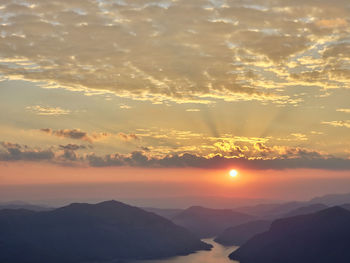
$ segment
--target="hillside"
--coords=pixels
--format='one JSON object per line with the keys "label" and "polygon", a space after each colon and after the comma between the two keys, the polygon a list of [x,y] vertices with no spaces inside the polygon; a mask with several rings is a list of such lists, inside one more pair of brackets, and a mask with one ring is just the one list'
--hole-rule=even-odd
{"label": "hillside", "polygon": [[344,209],[340,207],[332,207],[313,214],[298,216],[274,221],[269,231],[256,235],[229,256],[231,259],[238,260],[242,263],[272,263],[308,263],[312,262],[323,263],[345,263],[350,262],[350,252],[349,248],[350,240],[350,211]]}
{"label": "hillside", "polygon": [[0,210],[0,262],[22,263],[47,262],[57,263],[92,262],[108,260],[155,258],[159,258],[191,253],[197,250],[210,249],[211,246],[200,241],[185,229],[174,224],[170,221],[152,213],[115,201],[109,201],[96,204],[72,204],[52,211],[38,212],[23,210]]}
{"label": "hillside", "polygon": [[215,236],[219,234],[225,229],[229,227],[237,225],[250,221],[254,220],[253,216],[246,214],[227,209],[214,209],[206,208],[198,206],[194,206],[187,209],[173,218],[172,221],[178,225],[182,226],[186,228],[201,238],[211,237]]}
{"label": "hillside", "polygon": [[243,244],[248,240],[257,234],[260,233],[267,231],[271,225],[272,222],[267,220],[256,220],[226,229],[214,240],[216,242],[223,245],[230,246],[234,245],[238,246]]}

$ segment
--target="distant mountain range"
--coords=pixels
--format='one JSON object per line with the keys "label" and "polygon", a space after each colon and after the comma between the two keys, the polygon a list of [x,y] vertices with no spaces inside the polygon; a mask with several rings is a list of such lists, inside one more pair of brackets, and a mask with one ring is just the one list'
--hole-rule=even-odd
{"label": "distant mountain range", "polygon": [[[343,203],[350,202],[350,194],[340,194],[336,195],[327,195],[302,202],[294,202],[262,204],[231,209],[214,209],[197,206],[191,207],[185,210],[177,209],[143,208],[165,217],[195,233],[198,237],[203,238],[217,236],[215,241],[224,245],[241,245],[251,238],[256,234],[264,232],[268,230],[273,220],[277,219],[313,213],[325,209],[330,205],[343,205]],[[320,203],[316,203],[320,201],[325,202],[327,205]],[[242,213],[245,217],[242,219]]]}
{"label": "distant mountain range", "polygon": [[[66,263],[106,261],[120,262],[118,260],[153,259],[187,254],[199,250],[208,250],[211,246],[200,241],[199,238],[216,237],[215,242],[225,245],[240,245],[242,247],[229,256],[244,263],[292,263],[315,262],[322,263],[328,261],[320,261],[316,254],[311,254],[310,250],[320,252],[321,257],[330,260],[329,253],[336,259],[342,260],[336,253],[343,253],[342,246],[350,244],[350,240],[341,234],[342,230],[350,235],[350,231],[344,222],[350,225],[350,221],[346,221],[350,212],[350,193],[341,195],[328,195],[301,202],[272,203],[228,209],[215,209],[198,206],[193,206],[187,209],[171,209],[146,207],[141,209],[115,201],[108,201],[96,204],[75,203],[58,209],[17,201],[0,204],[0,262],[23,263],[41,262]],[[298,258],[296,262],[289,258],[294,252]],[[308,252],[304,262],[301,255],[304,250]],[[328,251],[325,246],[327,240],[332,240]],[[330,233],[331,230],[340,235],[338,239]],[[350,261],[333,261],[328,262],[342,263]],[[341,206],[336,208],[330,206],[334,205]],[[325,255],[321,251],[327,251]]]}
{"label": "distant mountain range", "polygon": [[[273,220],[256,220],[233,227],[231,227],[223,231],[215,240],[218,243],[225,245],[241,245],[257,234],[268,231],[270,227]],[[316,204],[294,209],[285,214],[280,216],[280,218],[284,218],[291,217],[299,215],[304,215],[309,214],[323,210],[329,207],[325,205],[321,204]]]}
{"label": "distant mountain range", "polygon": [[20,201],[14,201],[10,202],[1,202],[0,205],[0,210],[5,209],[25,209],[35,211],[47,211],[52,209],[52,208],[45,206],[43,206],[35,205]]}
{"label": "distant mountain range", "polygon": [[334,206],[350,203],[350,193],[345,193],[347,194],[333,194],[325,195],[320,197],[316,197],[310,200],[309,203],[313,203],[313,204],[317,203],[321,203],[330,206]]}
{"label": "distant mountain range", "polygon": [[274,221],[268,231],[257,235],[250,239],[237,250],[230,254],[231,259],[238,260],[242,263],[308,263],[312,262],[323,263],[346,263],[350,262],[350,252],[349,248],[350,240],[350,211],[340,207],[332,207],[315,213],[281,219]]}
{"label": "distant mountain range", "polygon": [[285,215],[293,210],[303,207],[306,207],[314,205],[324,205],[325,207],[330,206],[337,206],[350,203],[350,192],[345,194],[331,194],[318,197],[312,199],[307,201],[297,201],[278,203],[268,203],[260,204],[249,206],[238,207],[233,210],[244,213],[252,215],[260,218],[271,219],[276,219],[281,217],[285,217]]}
{"label": "distant mountain range", "polygon": [[90,204],[78,203],[50,211],[37,212],[23,209],[8,209],[0,210],[0,262],[23,263],[41,262],[62,263],[112,261],[116,262],[123,259],[152,259],[187,254],[199,250],[209,250],[211,246],[201,241],[187,230],[153,213],[115,201],[108,201],[97,204]]}
{"label": "distant mountain range", "polygon": [[220,244],[227,246],[235,245],[238,246],[243,244],[251,238],[257,234],[267,231],[270,227],[272,222],[268,220],[255,220],[257,221],[253,221],[225,229],[221,234],[216,237],[214,241]]}
{"label": "distant mountain range", "polygon": [[198,206],[193,206],[183,211],[171,219],[176,224],[182,226],[186,228],[201,238],[213,237],[219,234],[228,227],[238,225],[255,219],[253,216],[228,209],[214,209],[206,208]]}
{"label": "distant mountain range", "polygon": [[176,217],[176,216],[184,211],[184,209],[170,209],[156,208],[146,207],[142,207],[142,209],[147,211],[150,212],[154,213],[158,215],[171,220],[172,218]]}
{"label": "distant mountain range", "polygon": [[312,205],[303,206],[292,210],[282,215],[281,214],[281,218],[293,217],[294,216],[310,214],[316,212],[326,209],[329,206],[322,204],[310,204]]}

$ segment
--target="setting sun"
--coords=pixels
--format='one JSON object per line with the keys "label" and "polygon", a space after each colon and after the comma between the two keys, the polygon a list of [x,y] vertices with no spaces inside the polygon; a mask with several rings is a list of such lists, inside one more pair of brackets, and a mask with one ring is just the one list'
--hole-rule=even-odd
{"label": "setting sun", "polygon": [[232,177],[236,177],[238,174],[237,170],[232,169],[231,171],[230,169],[229,175]]}

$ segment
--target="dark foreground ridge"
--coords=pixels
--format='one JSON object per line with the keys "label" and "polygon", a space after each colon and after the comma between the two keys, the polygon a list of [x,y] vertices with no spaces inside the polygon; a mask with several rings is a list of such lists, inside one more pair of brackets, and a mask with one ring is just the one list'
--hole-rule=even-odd
{"label": "dark foreground ridge", "polygon": [[257,235],[251,239],[237,250],[230,254],[230,259],[238,260],[242,263],[308,263],[312,262],[323,263],[346,263],[350,262],[350,252],[349,248],[350,240],[350,211],[340,207],[332,207],[313,214],[299,216],[277,220],[273,222],[269,231]]}
{"label": "dark foreground ridge", "polygon": [[108,201],[97,204],[74,204],[51,211],[37,212],[25,210],[0,210],[0,262],[23,263],[41,262],[64,263],[108,261],[116,261],[126,259],[153,259],[188,254],[198,250],[209,250],[212,246],[202,242],[184,228],[176,225],[170,221],[152,213],[115,201]]}

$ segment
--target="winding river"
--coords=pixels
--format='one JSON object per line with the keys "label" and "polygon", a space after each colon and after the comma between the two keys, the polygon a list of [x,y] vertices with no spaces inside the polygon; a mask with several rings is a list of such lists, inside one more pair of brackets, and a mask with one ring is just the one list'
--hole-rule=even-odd
{"label": "winding river", "polygon": [[166,259],[158,260],[148,260],[132,262],[133,263],[238,263],[238,261],[233,261],[228,258],[228,255],[239,247],[231,246],[229,247],[223,246],[213,241],[213,239],[203,239],[204,242],[209,243],[213,245],[212,251],[201,251],[185,256],[179,256]]}

